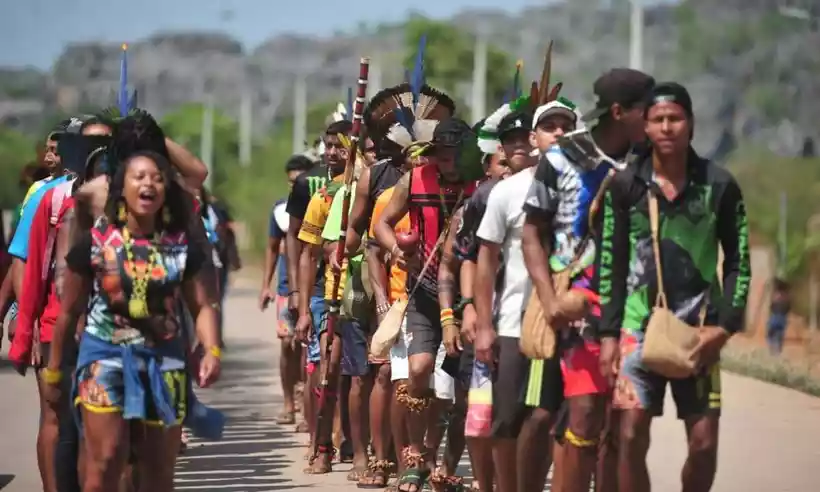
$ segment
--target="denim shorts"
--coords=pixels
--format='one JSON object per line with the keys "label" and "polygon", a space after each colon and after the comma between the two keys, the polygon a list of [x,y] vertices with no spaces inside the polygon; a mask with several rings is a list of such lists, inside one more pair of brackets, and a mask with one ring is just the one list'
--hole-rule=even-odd
{"label": "denim shorts", "polygon": [[307,347],[306,363],[318,363],[321,358],[320,343],[319,339],[322,325],[322,321],[325,309],[325,302],[322,296],[315,296],[311,298],[310,305],[311,315],[313,322],[313,332],[310,337]]}

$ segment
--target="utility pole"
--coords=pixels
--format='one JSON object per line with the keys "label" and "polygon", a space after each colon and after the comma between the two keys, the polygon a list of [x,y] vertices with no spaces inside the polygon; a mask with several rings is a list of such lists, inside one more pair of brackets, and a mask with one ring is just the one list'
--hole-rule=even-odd
{"label": "utility pole", "polygon": [[210,190],[212,186],[213,170],[213,141],[214,105],[213,96],[208,92],[205,97],[205,104],[203,105],[202,124],[200,144],[200,157],[208,170],[208,174],[204,184]]}
{"label": "utility pole", "polygon": [[486,116],[486,85],[487,57],[488,45],[487,41],[488,29],[486,25],[480,25],[476,37],[476,41],[474,55],[474,65],[472,89],[472,99],[471,103],[472,111],[472,121],[478,121]]}
{"label": "utility pole", "polygon": [[249,90],[243,89],[241,96],[240,107],[239,130],[239,161],[242,166],[246,167],[250,164],[252,156],[252,128],[253,122],[251,94]]}
{"label": "utility pole", "polygon": [[780,195],[780,199],[778,233],[779,255],[779,262],[778,275],[784,276],[787,262],[787,219],[788,215],[787,206],[787,193],[783,190]]}
{"label": "utility pole", "polygon": [[378,93],[382,88],[382,71],[381,56],[378,54],[372,57],[369,74],[369,78],[367,90],[368,94],[367,98],[372,98],[372,96]]}
{"label": "utility pole", "polygon": [[643,70],[643,42],[644,20],[644,11],[643,0],[630,0],[631,9],[630,10],[630,27],[629,60],[629,67],[638,70]]}
{"label": "utility pole", "polygon": [[293,154],[304,152],[307,129],[307,107],[306,78],[304,70],[300,70],[295,80],[294,93],[294,111],[293,134]]}

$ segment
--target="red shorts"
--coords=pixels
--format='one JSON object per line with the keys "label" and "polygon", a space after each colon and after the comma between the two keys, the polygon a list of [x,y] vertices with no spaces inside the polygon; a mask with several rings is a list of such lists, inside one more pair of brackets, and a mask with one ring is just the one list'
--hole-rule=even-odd
{"label": "red shorts", "polygon": [[561,366],[564,382],[564,398],[570,398],[576,396],[594,395],[607,393],[609,389],[606,379],[601,375],[599,367],[600,344],[592,341],[582,340],[571,348],[567,349],[562,356]]}

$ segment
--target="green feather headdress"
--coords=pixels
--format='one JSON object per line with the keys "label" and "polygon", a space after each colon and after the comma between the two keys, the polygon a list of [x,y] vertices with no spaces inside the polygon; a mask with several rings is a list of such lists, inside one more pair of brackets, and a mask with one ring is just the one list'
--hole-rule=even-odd
{"label": "green feather headdress", "polygon": [[534,112],[536,108],[557,99],[562,86],[561,82],[550,88],[553,42],[550,41],[547,50],[539,83],[533,80],[529,95],[519,97],[511,102],[503,105],[487,118],[482,128],[478,133],[478,147],[487,154],[494,154],[497,150],[500,143],[497,132],[498,125],[504,117],[516,111]]}

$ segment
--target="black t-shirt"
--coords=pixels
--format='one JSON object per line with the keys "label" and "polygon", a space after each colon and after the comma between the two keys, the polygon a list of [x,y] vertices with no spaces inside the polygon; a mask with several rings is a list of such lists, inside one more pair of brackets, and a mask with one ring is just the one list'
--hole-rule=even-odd
{"label": "black t-shirt", "polygon": [[486,209],[490,193],[493,188],[500,180],[495,178],[486,181],[479,186],[476,191],[465,203],[461,221],[457,230],[455,241],[453,247],[454,254],[462,261],[477,261],[479,242],[476,237],[476,234]]}
{"label": "black t-shirt", "polygon": [[373,165],[370,170],[370,178],[369,182],[370,198],[371,203],[375,203],[378,198],[383,192],[397,184],[401,178],[403,174],[402,170],[395,166],[391,160],[383,160]]}
{"label": "black t-shirt", "polygon": [[289,215],[298,220],[303,220],[307,210],[310,200],[315,193],[327,184],[328,178],[328,168],[324,164],[313,169],[298,176],[295,180],[287,201],[286,211]]}

